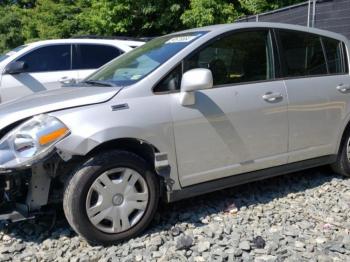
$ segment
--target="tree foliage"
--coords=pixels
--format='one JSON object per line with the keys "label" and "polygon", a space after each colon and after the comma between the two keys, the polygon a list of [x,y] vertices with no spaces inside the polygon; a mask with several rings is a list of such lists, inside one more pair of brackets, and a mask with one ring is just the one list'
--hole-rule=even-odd
{"label": "tree foliage", "polygon": [[117,1],[113,0],[92,0],[90,8],[85,12],[80,15],[79,19],[86,33],[101,35],[130,34],[135,36],[146,35],[158,35],[166,33],[170,30],[177,30],[183,27],[179,18],[184,10],[184,6],[181,0],[138,0],[137,3],[133,0],[121,0]]}
{"label": "tree foliage", "polygon": [[14,6],[6,6],[0,9],[0,51],[15,47],[21,45],[26,40],[23,35],[22,29],[22,21],[21,10]]}
{"label": "tree foliage", "polygon": [[77,1],[59,0],[61,1],[43,0],[37,0],[34,7],[24,9],[25,13],[23,20],[23,33],[26,39],[30,40],[60,38],[67,38],[82,31],[80,25],[78,18],[84,7]]}
{"label": "tree foliage", "polygon": [[254,14],[302,1],[302,0],[177,0],[50,0],[0,0],[0,52],[13,48],[24,43],[41,39],[66,38],[77,35],[88,35],[92,34],[103,36],[125,35],[134,36],[156,36],[188,28],[235,21],[239,17],[250,14]]}
{"label": "tree foliage", "polygon": [[243,12],[247,14],[256,14],[270,10],[276,9],[281,7],[290,5],[295,4],[300,2],[304,2],[304,0],[257,0],[238,0],[241,6],[244,11]]}
{"label": "tree foliage", "polygon": [[192,0],[190,3],[190,7],[182,14],[181,19],[184,24],[188,27],[204,26],[213,24],[234,22],[235,19],[238,18],[239,14],[235,8],[234,4],[230,2],[222,0]]}

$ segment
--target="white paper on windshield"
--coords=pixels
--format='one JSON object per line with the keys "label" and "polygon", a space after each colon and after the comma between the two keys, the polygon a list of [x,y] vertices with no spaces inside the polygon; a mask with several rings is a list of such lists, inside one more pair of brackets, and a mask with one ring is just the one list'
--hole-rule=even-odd
{"label": "white paper on windshield", "polygon": [[134,74],[136,75],[132,75],[130,78],[130,80],[137,80],[143,76],[139,74]]}
{"label": "white paper on windshield", "polygon": [[189,42],[196,38],[199,35],[189,35],[187,36],[180,36],[174,37],[165,42],[166,43],[184,43]]}

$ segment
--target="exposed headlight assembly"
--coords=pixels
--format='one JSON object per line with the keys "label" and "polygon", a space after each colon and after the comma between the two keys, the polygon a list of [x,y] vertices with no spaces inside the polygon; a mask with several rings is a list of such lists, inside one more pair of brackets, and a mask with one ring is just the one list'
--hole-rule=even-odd
{"label": "exposed headlight assembly", "polygon": [[69,130],[61,121],[54,117],[47,115],[40,115],[30,119],[11,131],[0,140],[0,169],[12,169],[27,166],[43,158],[52,151],[55,144],[69,134]]}

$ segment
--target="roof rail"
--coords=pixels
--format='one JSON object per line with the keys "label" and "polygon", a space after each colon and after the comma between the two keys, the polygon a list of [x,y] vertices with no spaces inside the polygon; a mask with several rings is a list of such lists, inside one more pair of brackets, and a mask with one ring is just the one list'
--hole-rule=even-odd
{"label": "roof rail", "polygon": [[151,40],[155,37],[137,37],[119,36],[107,36],[89,35],[79,35],[75,36],[72,36],[71,39],[103,39],[118,40],[135,41],[141,41],[146,42]]}

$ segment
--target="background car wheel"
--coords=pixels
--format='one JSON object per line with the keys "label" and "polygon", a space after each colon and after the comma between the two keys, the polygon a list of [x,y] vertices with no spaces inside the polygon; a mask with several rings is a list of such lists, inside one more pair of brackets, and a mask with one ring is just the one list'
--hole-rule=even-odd
{"label": "background car wheel", "polygon": [[345,138],[342,143],[337,157],[337,161],[333,164],[331,166],[333,170],[334,171],[339,174],[345,176],[350,177],[350,131],[347,131],[346,135],[345,133]]}
{"label": "background car wheel", "polygon": [[158,206],[159,194],[159,184],[156,175],[145,161],[135,154],[123,151],[109,151],[97,155],[91,158],[72,174],[67,184],[64,194],[63,205],[65,214],[69,223],[75,231],[86,239],[89,243],[108,245],[136,236],[146,228],[152,220]]}

